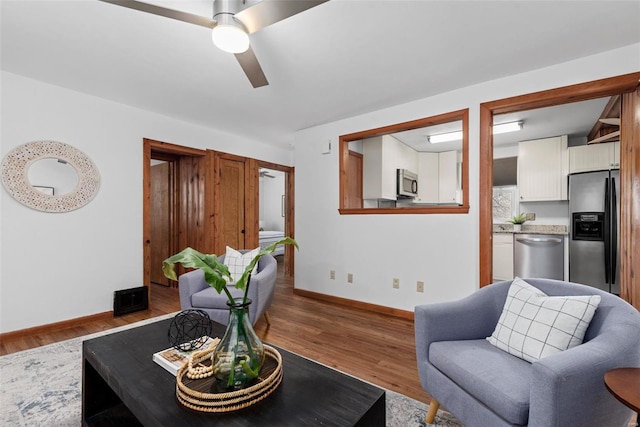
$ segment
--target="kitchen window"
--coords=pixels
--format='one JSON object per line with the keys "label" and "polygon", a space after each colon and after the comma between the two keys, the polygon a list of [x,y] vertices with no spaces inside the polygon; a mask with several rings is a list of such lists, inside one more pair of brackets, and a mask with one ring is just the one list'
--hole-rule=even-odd
{"label": "kitchen window", "polygon": [[[468,109],[438,115],[340,136],[339,174],[340,214],[465,214],[469,212],[468,147]],[[417,176],[411,191],[397,191],[398,170],[409,172],[403,175]],[[432,136],[446,134],[457,134],[453,140],[438,144]]]}
{"label": "kitchen window", "polygon": [[493,219],[494,223],[500,223],[505,222],[510,218],[514,217],[517,213],[517,186],[497,186],[493,188]]}

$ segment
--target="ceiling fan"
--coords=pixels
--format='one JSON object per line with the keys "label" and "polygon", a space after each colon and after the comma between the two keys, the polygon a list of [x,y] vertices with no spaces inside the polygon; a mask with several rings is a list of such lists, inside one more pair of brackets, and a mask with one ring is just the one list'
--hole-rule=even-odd
{"label": "ceiling fan", "polygon": [[261,168],[259,170],[259,177],[275,178],[275,176],[269,173],[269,170]]}
{"label": "ceiling fan", "polygon": [[212,37],[215,45],[234,55],[254,88],[269,85],[266,77],[250,45],[249,35],[263,28],[321,4],[329,0],[213,0],[213,17],[210,18],[134,0],[98,0],[100,1],[197,25],[212,29]]}

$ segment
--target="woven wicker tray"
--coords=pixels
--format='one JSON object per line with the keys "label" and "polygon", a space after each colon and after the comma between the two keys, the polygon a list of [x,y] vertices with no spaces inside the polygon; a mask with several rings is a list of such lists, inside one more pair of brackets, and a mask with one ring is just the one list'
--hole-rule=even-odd
{"label": "woven wicker tray", "polygon": [[215,392],[217,387],[216,380],[213,376],[203,379],[188,379],[186,363],[178,372],[176,391],[178,401],[184,406],[197,411],[208,412],[230,412],[248,407],[262,400],[268,396],[278,387],[282,380],[282,357],[276,349],[264,343],[265,361],[258,377],[257,382],[247,388],[228,392]]}

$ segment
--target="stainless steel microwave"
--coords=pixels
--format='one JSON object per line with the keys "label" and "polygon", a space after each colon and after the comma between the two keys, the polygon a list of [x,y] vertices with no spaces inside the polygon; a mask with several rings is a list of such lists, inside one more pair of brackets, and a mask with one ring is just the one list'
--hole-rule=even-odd
{"label": "stainless steel microwave", "polygon": [[401,198],[416,198],[418,191],[418,175],[405,169],[397,169],[397,196]]}

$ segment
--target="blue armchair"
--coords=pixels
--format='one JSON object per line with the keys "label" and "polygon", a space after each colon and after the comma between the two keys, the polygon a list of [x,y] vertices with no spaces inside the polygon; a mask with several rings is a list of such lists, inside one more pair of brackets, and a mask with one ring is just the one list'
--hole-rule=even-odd
{"label": "blue armchair", "polygon": [[565,426],[626,426],[632,414],[631,410],[618,401],[606,390],[603,379],[605,372],[617,367],[640,367],[640,312],[618,297],[588,286],[547,279],[524,279],[529,283],[550,296],[567,295],[601,295],[601,301],[586,332],[583,344],[530,363],[495,347],[485,339],[492,334],[502,311],[511,281],[492,284],[459,301],[417,306],[415,310],[415,333],[418,370],[422,386],[433,398],[426,422],[431,423],[440,403],[467,426],[509,426],[524,425],[540,427]]}
{"label": "blue armchair", "polygon": [[[229,308],[227,304],[228,299],[225,293],[220,294],[206,283],[203,272],[199,270],[194,270],[179,276],[179,289],[181,309],[199,309],[207,312],[210,318],[216,322],[227,325],[229,316]],[[264,315],[268,325],[270,321],[267,310],[273,299],[277,274],[277,262],[273,256],[266,254],[259,260],[256,273],[252,275],[250,280],[248,298],[253,301],[249,308],[249,316],[252,324],[256,323],[259,318]],[[241,297],[243,293],[231,284],[227,285],[230,292],[234,297]],[[224,254],[218,258],[224,263]]]}

